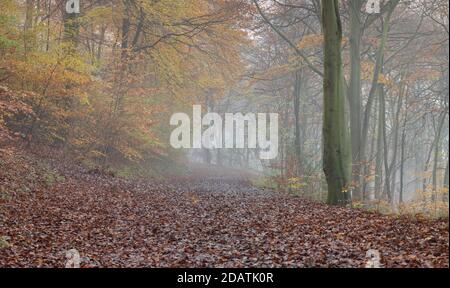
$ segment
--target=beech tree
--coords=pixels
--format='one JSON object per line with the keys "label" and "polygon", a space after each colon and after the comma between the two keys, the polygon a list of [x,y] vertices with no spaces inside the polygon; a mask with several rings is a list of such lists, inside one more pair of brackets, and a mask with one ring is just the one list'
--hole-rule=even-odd
{"label": "beech tree", "polygon": [[349,181],[351,165],[350,158],[350,147],[348,127],[345,112],[345,97],[343,68],[341,55],[342,27],[339,10],[339,4],[338,0],[331,1],[322,1],[322,20],[324,40],[324,67],[323,90],[324,94],[323,133],[323,168],[326,178],[328,186],[328,197],[327,202],[330,204],[345,204],[350,200]]}

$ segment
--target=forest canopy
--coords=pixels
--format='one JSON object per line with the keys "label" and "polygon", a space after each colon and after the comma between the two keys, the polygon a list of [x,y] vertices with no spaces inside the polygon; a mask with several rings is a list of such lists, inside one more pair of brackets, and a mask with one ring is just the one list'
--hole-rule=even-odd
{"label": "forest canopy", "polygon": [[[61,151],[85,165],[119,170],[134,167],[157,170],[161,167],[184,165],[192,160],[216,165],[250,169],[263,174],[267,185],[315,199],[344,204],[378,200],[393,206],[415,200],[426,206],[448,200],[448,3],[439,0],[393,1],[333,1],[331,10],[320,1],[218,0],[155,1],[133,0],[94,0],[74,1],[80,4],[80,13],[67,13],[66,1],[44,0],[3,0],[0,5],[0,131],[3,142],[20,140],[27,149],[41,150],[45,147]],[[279,113],[280,143],[277,159],[262,161],[257,157],[258,149],[211,149],[177,150],[169,145],[171,115],[177,112],[189,112],[193,104],[202,106],[205,112]],[[328,198],[323,192],[328,186]],[[341,35],[334,40],[333,33]]]}

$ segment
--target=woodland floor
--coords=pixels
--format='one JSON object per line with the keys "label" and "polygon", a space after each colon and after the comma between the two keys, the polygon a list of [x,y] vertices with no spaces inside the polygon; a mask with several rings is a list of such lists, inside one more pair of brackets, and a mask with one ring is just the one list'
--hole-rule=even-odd
{"label": "woodland floor", "polygon": [[193,176],[166,182],[144,181],[127,181],[105,175],[87,172],[80,168],[66,173],[65,179],[46,189],[37,189],[32,193],[15,193],[11,199],[0,203],[0,234],[10,244],[0,250],[0,267],[64,267],[66,250],[74,248],[81,253],[83,267],[358,267],[365,267],[367,249],[378,249],[381,254],[383,267],[449,267],[449,237],[447,220],[424,220],[380,215],[355,209],[333,207],[293,197],[283,196],[275,192],[253,187],[243,178],[227,176]]}

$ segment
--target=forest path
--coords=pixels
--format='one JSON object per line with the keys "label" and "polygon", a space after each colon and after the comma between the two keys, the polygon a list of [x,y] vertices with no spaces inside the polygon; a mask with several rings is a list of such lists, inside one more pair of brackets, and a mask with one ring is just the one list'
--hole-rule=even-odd
{"label": "forest path", "polygon": [[101,175],[73,172],[64,182],[56,184],[50,189],[31,194],[20,194],[4,204],[1,211],[0,235],[6,236],[11,247],[0,249],[0,267],[35,266],[64,267],[66,250],[74,248],[81,252],[83,267],[318,267],[364,267],[366,260],[367,249],[376,249],[380,252],[382,265],[389,267],[399,266],[448,267],[448,225],[446,221],[411,220],[402,218],[385,216],[354,209],[334,207],[297,198],[279,195],[275,192],[253,187],[242,177],[188,177],[165,182],[127,181]]}

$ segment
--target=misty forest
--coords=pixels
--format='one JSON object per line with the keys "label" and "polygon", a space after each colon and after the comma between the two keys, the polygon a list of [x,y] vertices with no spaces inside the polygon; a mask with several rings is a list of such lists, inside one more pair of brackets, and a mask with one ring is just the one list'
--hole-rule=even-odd
{"label": "misty forest", "polygon": [[[449,2],[443,0],[45,0],[0,0],[0,267],[430,267],[449,267],[449,202]],[[237,122],[230,121],[232,134],[215,134],[215,145],[200,145],[197,137],[219,118],[227,127],[226,114],[256,115],[258,132],[251,128],[252,117],[244,117],[240,131]],[[172,132],[187,126],[185,145],[170,145],[181,139]],[[196,112],[215,117],[204,117],[199,124]],[[259,130],[265,123],[261,115],[267,115],[267,129]]]}

